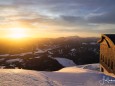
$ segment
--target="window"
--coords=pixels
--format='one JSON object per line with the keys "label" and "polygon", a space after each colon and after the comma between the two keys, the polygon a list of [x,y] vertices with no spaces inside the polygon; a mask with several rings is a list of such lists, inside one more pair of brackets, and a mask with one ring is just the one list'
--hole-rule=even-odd
{"label": "window", "polygon": [[103,63],[104,61],[104,55],[103,57]]}
{"label": "window", "polygon": [[103,55],[103,63],[105,61],[105,57]]}
{"label": "window", "polygon": [[108,59],[108,68],[110,65],[110,59]]}
{"label": "window", "polygon": [[111,68],[113,71],[113,60],[111,63]]}
{"label": "window", "polygon": [[104,70],[101,66],[101,72],[104,72]]}
{"label": "window", "polygon": [[103,57],[101,53],[101,60],[103,60]]}
{"label": "window", "polygon": [[107,58],[105,56],[105,64],[107,64]]}

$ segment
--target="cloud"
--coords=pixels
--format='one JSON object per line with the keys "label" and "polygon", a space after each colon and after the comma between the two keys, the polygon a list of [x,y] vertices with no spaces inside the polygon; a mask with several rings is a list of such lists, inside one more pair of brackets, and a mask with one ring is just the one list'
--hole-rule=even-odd
{"label": "cloud", "polygon": [[72,22],[72,23],[76,22],[84,20],[82,19],[84,18],[77,16],[68,16],[62,15],[61,18],[62,19],[65,21]]}
{"label": "cloud", "polygon": [[[21,22],[28,25],[25,26],[31,25],[32,26],[37,26],[41,24],[41,25],[46,26],[44,25],[49,25],[49,26],[48,30],[50,27],[59,32],[83,32],[96,33],[101,32],[99,33],[108,32],[115,32],[114,30],[115,18],[115,4],[114,6],[115,0],[2,0],[0,3],[0,16],[1,20],[0,21],[0,25],[4,23],[4,25],[9,24],[9,22],[12,22],[12,24],[15,22]],[[104,29],[105,27],[106,25],[106,29]]]}
{"label": "cloud", "polygon": [[107,12],[101,15],[96,15],[91,17],[90,16],[88,20],[93,23],[100,23],[111,24],[115,24],[115,10],[111,10],[113,11]]}

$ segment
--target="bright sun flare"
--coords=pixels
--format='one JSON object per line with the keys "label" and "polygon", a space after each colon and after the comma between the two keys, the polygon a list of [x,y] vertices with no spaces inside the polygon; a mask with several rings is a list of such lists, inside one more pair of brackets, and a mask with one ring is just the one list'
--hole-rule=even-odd
{"label": "bright sun flare", "polygon": [[26,29],[20,28],[11,28],[9,33],[9,37],[12,38],[22,38],[27,37]]}

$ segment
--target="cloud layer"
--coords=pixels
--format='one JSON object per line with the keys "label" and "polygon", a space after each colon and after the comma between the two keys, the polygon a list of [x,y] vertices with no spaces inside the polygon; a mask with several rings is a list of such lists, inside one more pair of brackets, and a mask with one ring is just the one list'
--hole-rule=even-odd
{"label": "cloud layer", "polygon": [[45,31],[55,32],[56,34],[60,34],[65,33],[69,35],[76,35],[82,33],[81,35],[85,34],[94,34],[91,36],[98,36],[100,32],[101,33],[115,33],[115,4],[114,6],[115,0],[2,0],[0,3],[0,24],[1,28],[3,28],[14,27],[22,25],[24,27],[25,27],[33,29],[33,33],[35,31],[41,32],[39,31],[47,32]]}

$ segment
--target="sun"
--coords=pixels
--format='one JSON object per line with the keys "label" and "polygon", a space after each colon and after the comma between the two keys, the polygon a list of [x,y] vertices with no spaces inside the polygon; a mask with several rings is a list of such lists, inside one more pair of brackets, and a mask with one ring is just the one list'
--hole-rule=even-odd
{"label": "sun", "polygon": [[13,33],[13,35],[12,33],[10,37],[13,38],[21,38],[25,37],[25,35],[21,33]]}
{"label": "sun", "polygon": [[27,33],[26,29],[22,28],[10,28],[9,35],[10,38],[22,38],[27,37]]}

